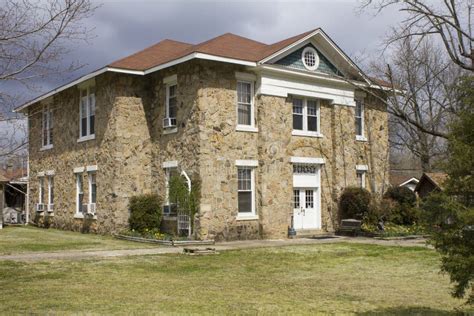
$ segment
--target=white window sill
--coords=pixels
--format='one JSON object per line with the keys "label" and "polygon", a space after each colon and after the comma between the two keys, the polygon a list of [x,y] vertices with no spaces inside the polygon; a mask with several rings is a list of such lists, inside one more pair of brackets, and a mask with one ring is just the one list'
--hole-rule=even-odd
{"label": "white window sill", "polygon": [[91,134],[93,135],[89,135],[81,137],[77,140],[78,143],[91,140],[95,139],[95,134]]}
{"label": "white window sill", "polygon": [[163,130],[163,134],[165,135],[177,133],[178,132],[178,128],[176,127],[172,128],[166,128]]}
{"label": "white window sill", "polygon": [[40,151],[44,151],[49,150],[53,148],[53,144],[49,144],[49,145],[44,146],[40,148]]}
{"label": "white window sill", "polygon": [[236,219],[239,221],[259,220],[259,216],[258,215],[250,214],[244,214],[240,213],[240,215],[239,213]]}
{"label": "white window sill", "polygon": [[361,135],[356,135],[356,140],[358,141],[362,141],[366,142],[368,141],[366,137]]}
{"label": "white window sill", "polygon": [[301,130],[293,130],[292,133],[293,136],[302,136],[309,137],[322,138],[323,136],[324,135],[318,132],[314,132]]}
{"label": "white window sill", "polygon": [[258,128],[254,126],[242,125],[237,125],[236,127],[236,131],[247,132],[251,132],[258,133]]}

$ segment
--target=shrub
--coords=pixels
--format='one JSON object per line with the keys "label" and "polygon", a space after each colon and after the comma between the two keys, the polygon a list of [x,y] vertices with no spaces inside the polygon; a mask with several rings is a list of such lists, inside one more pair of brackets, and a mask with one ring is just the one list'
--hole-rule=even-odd
{"label": "shrub", "polygon": [[349,187],[344,190],[341,195],[339,204],[340,208],[341,219],[355,219],[362,220],[366,218],[370,213],[371,205],[371,193],[365,189],[353,187]]}
{"label": "shrub", "polygon": [[130,228],[141,232],[147,229],[159,229],[161,221],[162,214],[161,210],[162,202],[157,194],[145,194],[131,197],[129,204],[130,211],[129,224]]}
{"label": "shrub", "polygon": [[414,207],[416,203],[416,196],[414,192],[406,187],[391,187],[386,192],[385,191],[384,198],[389,198],[393,200],[398,202],[400,204],[405,204],[411,207]]}
{"label": "shrub", "polygon": [[392,187],[384,194],[384,198],[397,202],[392,207],[388,220],[394,224],[403,225],[412,225],[419,221],[419,213],[415,206],[416,202],[416,196],[414,192],[409,189],[405,187]]}

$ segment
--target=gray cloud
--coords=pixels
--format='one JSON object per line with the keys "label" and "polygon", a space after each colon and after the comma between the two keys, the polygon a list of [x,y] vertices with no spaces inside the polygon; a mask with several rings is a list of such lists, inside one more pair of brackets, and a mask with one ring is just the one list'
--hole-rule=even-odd
{"label": "gray cloud", "polygon": [[[104,0],[102,5],[86,23],[94,28],[95,37],[87,44],[71,46],[72,52],[64,60],[65,64],[77,61],[86,65],[81,69],[68,76],[52,78],[35,83],[45,92],[81,75],[92,71],[112,62],[167,38],[193,43],[198,43],[227,32],[230,32],[267,43],[271,43],[321,26],[349,56],[373,55],[376,51],[383,35],[400,20],[400,14],[393,10],[375,17],[368,13],[357,15],[358,1],[341,0],[295,1],[164,1],[139,0],[133,1]],[[24,101],[38,95],[39,91],[28,91],[20,90]]]}

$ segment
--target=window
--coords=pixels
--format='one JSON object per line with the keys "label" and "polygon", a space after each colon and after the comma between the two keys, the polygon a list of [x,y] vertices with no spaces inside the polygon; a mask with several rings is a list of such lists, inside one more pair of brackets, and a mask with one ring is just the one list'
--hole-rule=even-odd
{"label": "window", "polygon": [[177,124],[177,78],[176,76],[172,76],[164,79],[166,86],[166,90],[165,113],[165,117],[163,121],[163,125],[164,129],[175,128]]}
{"label": "window", "polygon": [[310,47],[307,47],[303,50],[302,55],[302,61],[306,69],[313,71],[317,69],[319,65],[319,58],[318,54],[314,48]]}
{"label": "window", "polygon": [[293,135],[310,136],[320,136],[320,117],[319,119],[320,108],[318,100],[309,99],[293,98]]}
{"label": "window", "polygon": [[165,171],[165,198],[163,210],[163,214],[170,216],[172,215],[176,215],[176,207],[174,203],[171,203],[170,198],[170,182],[171,178],[176,176],[178,175],[177,168],[178,167],[168,167],[164,169]]}
{"label": "window", "polygon": [[254,126],[253,91],[253,82],[239,81],[237,83],[237,112],[238,120],[237,124],[245,126]]}
{"label": "window", "polygon": [[83,196],[84,198],[83,185],[83,177],[82,173],[76,173],[76,214],[82,214],[86,212],[86,208],[82,205],[84,205]]}
{"label": "window", "polygon": [[53,212],[54,208],[54,176],[50,175],[49,177],[48,175],[48,210],[49,212]]}
{"label": "window", "polygon": [[96,202],[97,185],[96,184],[96,173],[94,172],[88,172],[89,184],[89,204],[95,204]]}
{"label": "window", "polygon": [[93,139],[95,134],[95,110],[96,106],[95,101],[95,86],[91,86],[80,90],[80,140]]}
{"label": "window", "polygon": [[42,116],[42,149],[45,149],[52,148],[53,140],[53,127],[52,110],[49,106],[45,106],[43,109]]}
{"label": "window", "polygon": [[357,165],[356,168],[356,172],[357,186],[361,188],[366,188],[366,173],[368,169],[368,166],[366,165]]}
{"label": "window", "polygon": [[365,140],[364,133],[364,106],[361,100],[356,100],[355,115],[355,123],[356,139],[359,140]]}
{"label": "window", "polygon": [[40,177],[39,180],[39,204],[44,204],[45,200],[45,181],[44,177]]}
{"label": "window", "polygon": [[251,167],[238,167],[238,172],[237,176],[238,184],[238,209],[239,215],[255,215],[255,202],[254,179],[254,169]]}

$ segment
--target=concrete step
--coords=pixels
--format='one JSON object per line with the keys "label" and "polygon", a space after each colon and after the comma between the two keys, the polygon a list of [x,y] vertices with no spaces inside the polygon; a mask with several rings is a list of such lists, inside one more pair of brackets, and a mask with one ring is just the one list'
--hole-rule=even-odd
{"label": "concrete step", "polygon": [[333,232],[329,232],[319,229],[305,229],[301,230],[296,230],[296,238],[314,238],[318,237],[322,238],[327,237],[333,237],[335,236]]}

